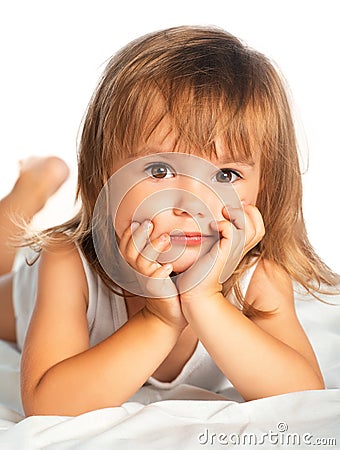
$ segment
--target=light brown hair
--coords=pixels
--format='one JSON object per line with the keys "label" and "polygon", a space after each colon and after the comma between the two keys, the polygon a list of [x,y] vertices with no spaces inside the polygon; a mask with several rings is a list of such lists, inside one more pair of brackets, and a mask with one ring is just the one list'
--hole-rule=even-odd
{"label": "light brown hair", "polygon": [[130,43],[115,55],[109,62],[89,104],[83,124],[79,150],[78,167],[79,171],[77,196],[81,198],[81,209],[75,218],[59,227],[47,230],[45,236],[58,231],[67,231],[69,238],[78,243],[89,263],[108,286],[114,289],[114,285],[98,262],[92,239],[91,224],[95,203],[102,188],[112,174],[112,169],[117,158],[135,155],[137,144],[146,142],[165,115],[171,118],[172,128],[177,134],[177,148],[181,151],[194,152],[204,157],[212,154],[218,157],[215,143],[217,139],[222,139],[226,153],[250,160],[256,151],[261,151],[261,186],[257,203],[265,224],[266,233],[262,241],[245,256],[234,273],[225,284],[223,292],[227,297],[233,290],[247,315],[254,315],[257,311],[244,304],[238,281],[248,266],[252,265],[254,256],[266,259],[279,265],[295,280],[313,294],[323,291],[322,285],[334,285],[338,279],[316,254],[308,240],[302,212],[302,186],[296,137],[289,103],[282,79],[273,65],[264,55],[248,47],[232,35],[218,28],[186,26],[173,28],[149,34]]}

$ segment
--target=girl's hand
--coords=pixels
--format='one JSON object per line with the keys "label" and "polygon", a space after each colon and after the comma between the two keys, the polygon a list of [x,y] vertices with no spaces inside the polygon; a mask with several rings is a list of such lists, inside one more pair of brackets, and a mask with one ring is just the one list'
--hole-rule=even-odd
{"label": "girl's hand", "polygon": [[177,289],[169,276],[172,271],[172,264],[166,264],[162,265],[156,261],[161,253],[167,250],[170,245],[170,237],[166,233],[149,241],[153,226],[152,222],[148,220],[141,224],[134,222],[127,228],[123,234],[119,244],[119,249],[122,255],[128,263],[134,270],[140,286],[146,301],[145,310],[150,313],[157,316],[166,323],[182,330],[187,324],[186,320],[183,315]]}
{"label": "girl's hand", "polygon": [[[195,280],[202,280],[191,289],[189,284],[193,282],[188,270],[189,277],[186,272],[179,276],[177,286],[181,296],[181,302],[187,299],[204,298],[208,298],[221,292],[223,283],[230,277],[245,254],[261,241],[265,233],[264,224],[259,210],[254,205],[244,205],[243,209],[239,208],[223,208],[222,212],[225,220],[211,223],[212,229],[219,232],[220,238],[207,254],[206,254],[195,263]],[[197,277],[197,271],[200,271],[200,278]]]}

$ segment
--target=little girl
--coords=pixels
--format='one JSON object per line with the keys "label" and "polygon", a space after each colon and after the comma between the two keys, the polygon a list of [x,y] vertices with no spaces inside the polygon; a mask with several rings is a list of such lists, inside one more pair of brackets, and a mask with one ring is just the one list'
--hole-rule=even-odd
{"label": "little girl", "polygon": [[[267,58],[242,44],[238,39],[220,29],[200,27],[178,27],[150,34],[132,42],[111,59],[91,100],[83,126],[79,155],[78,195],[82,201],[79,213],[69,222],[45,231],[29,241],[39,253],[14,273],[3,276],[1,286],[1,338],[15,340],[22,351],[21,377],[23,406],[27,415],[42,414],[75,415],[95,409],[122,405],[146,383],[162,390],[186,383],[216,392],[223,391],[230,381],[245,400],[309,389],[324,389],[324,384],[316,358],[295,314],[292,282],[296,281],[315,296],[339,280],[314,252],[308,241],[302,214],[302,192],[296,140],[288,101],[280,78]],[[13,191],[0,204],[2,221],[9,211],[19,212],[28,221],[66,177],[67,170],[60,160],[51,158],[25,165]],[[3,256],[1,272],[9,273],[15,254],[5,247],[16,230],[7,220],[0,237]],[[35,203],[31,186],[37,186],[40,201]]]}

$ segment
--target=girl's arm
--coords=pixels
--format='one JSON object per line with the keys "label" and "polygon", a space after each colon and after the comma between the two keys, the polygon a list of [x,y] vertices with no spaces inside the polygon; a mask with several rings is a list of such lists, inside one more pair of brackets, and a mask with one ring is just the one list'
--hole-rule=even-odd
{"label": "girl's arm", "polygon": [[237,309],[219,293],[209,298],[200,297],[196,290],[196,297],[182,298],[182,308],[185,316],[193,329],[216,363],[230,380],[245,400],[249,400],[296,391],[312,389],[324,389],[324,383],[313,351],[295,313],[292,284],[287,274],[272,263],[261,261],[255,271],[247,293],[246,300],[255,307],[265,310],[274,310],[273,314],[266,318],[250,320]]}
{"label": "girl's arm", "polygon": [[167,356],[175,344],[181,332],[181,328],[144,308],[116,332],[93,348],[89,348],[88,324],[86,319],[87,299],[87,283],[79,253],[73,245],[61,250],[50,252],[44,251],[41,256],[39,271],[37,301],[25,342],[22,358],[22,400],[26,415],[77,415],[90,410],[120,405],[136,392]]}

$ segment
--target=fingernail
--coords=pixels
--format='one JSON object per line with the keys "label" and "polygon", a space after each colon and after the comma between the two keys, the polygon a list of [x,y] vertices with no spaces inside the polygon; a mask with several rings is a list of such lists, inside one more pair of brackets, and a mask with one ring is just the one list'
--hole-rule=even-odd
{"label": "fingernail", "polygon": [[169,264],[165,264],[163,267],[164,272],[166,272],[170,273],[172,270],[172,264],[168,263]]}
{"label": "fingernail", "polygon": [[152,226],[152,222],[149,220],[145,220],[143,224],[143,225],[146,230],[150,230]]}
{"label": "fingernail", "polygon": [[229,213],[231,212],[236,209],[234,208],[236,207],[229,205],[225,205],[222,212],[227,215],[231,214]]}
{"label": "fingernail", "polygon": [[136,230],[140,224],[137,222],[132,222],[131,226],[131,230],[132,232]]}
{"label": "fingernail", "polygon": [[168,241],[169,239],[169,235],[165,233],[166,234],[162,234],[160,237],[160,240],[164,241]]}

